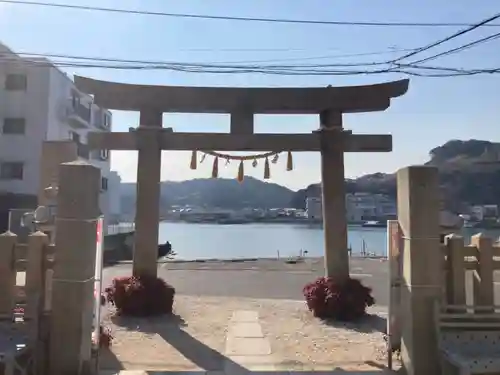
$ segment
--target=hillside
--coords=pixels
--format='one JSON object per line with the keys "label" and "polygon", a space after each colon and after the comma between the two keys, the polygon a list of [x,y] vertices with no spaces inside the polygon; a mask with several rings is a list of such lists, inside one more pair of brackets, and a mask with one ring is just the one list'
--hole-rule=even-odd
{"label": "hillside", "polygon": [[[166,181],[161,183],[161,203],[162,207],[166,207],[174,205],[190,205],[225,208],[234,208],[234,209],[246,207],[261,208],[282,208],[289,207],[290,202],[294,192],[287,188],[277,184],[266,182],[247,176],[241,184],[234,179],[197,179],[179,182]],[[121,188],[122,206],[123,213],[129,213],[134,212],[135,208],[136,183],[124,183]]]}
{"label": "hillside", "polygon": [[[429,151],[429,161],[425,164],[438,167],[440,174],[440,184],[443,202],[446,208],[455,211],[461,210],[461,203],[474,204],[500,204],[500,143],[477,140],[462,141],[452,140]],[[305,208],[305,196],[318,196],[320,192],[320,184],[314,184],[295,192],[285,187],[273,183],[269,183],[247,176],[242,184],[233,179],[198,179],[179,182],[161,182],[161,207],[187,204],[201,206],[239,209],[244,207],[265,208],[283,208],[288,207]],[[382,193],[396,198],[396,174],[375,173],[351,180],[346,180],[346,191],[350,193],[359,192]],[[135,209],[135,191],[136,187],[134,183],[125,183],[122,187],[122,205],[124,213],[132,213]]]}
{"label": "hillside", "polygon": [[[430,160],[425,164],[435,166],[439,169],[440,177],[440,185],[443,202],[448,209],[455,210],[461,210],[461,203],[472,204],[500,204],[500,143],[493,143],[488,141],[476,140],[463,141],[459,140],[452,140],[431,150],[429,154]],[[360,192],[383,193],[396,198],[396,174],[375,173],[352,180],[346,180],[346,192]],[[305,207],[305,197],[309,194],[319,194],[320,189],[319,184],[313,184],[304,189],[298,191],[292,198],[293,207],[301,208]]]}

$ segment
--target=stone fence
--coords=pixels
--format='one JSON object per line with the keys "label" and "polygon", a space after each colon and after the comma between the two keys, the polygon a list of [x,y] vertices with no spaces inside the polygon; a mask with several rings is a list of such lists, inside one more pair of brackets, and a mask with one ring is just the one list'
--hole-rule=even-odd
{"label": "stone fence", "polygon": [[[441,249],[443,262],[444,294],[444,299],[448,304],[456,305],[490,306],[495,304],[494,291],[494,272],[500,269],[500,244],[494,243],[493,239],[482,234],[478,234],[472,237],[470,245],[465,245],[463,237],[455,234],[445,237],[445,243],[441,245]],[[467,281],[472,279],[472,283]]]}
{"label": "stone fence", "polygon": [[40,313],[51,310],[50,301],[50,290],[49,285],[51,281],[55,247],[48,244],[48,236],[40,231],[30,235],[26,244],[18,243],[16,234],[7,232],[0,235],[0,314],[4,317],[11,316],[15,308],[24,307],[24,317],[36,319]]}

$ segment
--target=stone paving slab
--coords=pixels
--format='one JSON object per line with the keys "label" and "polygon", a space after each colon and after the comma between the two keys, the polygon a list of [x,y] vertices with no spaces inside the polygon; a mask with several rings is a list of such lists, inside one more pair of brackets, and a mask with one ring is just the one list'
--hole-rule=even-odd
{"label": "stone paving slab", "polygon": [[243,310],[234,311],[228,328],[228,333],[226,339],[226,348],[225,353],[228,358],[225,363],[224,370],[226,374],[235,374],[246,373],[250,370],[267,372],[276,370],[271,357],[271,348],[269,340],[263,336],[262,328],[259,322],[259,316],[257,311]]}
{"label": "stone paving slab", "polygon": [[269,341],[265,338],[229,337],[228,336],[226,347],[226,355],[251,356],[263,356],[271,354],[271,349]]}
{"label": "stone paving slab", "polygon": [[232,316],[231,319],[232,322],[258,322],[259,316],[258,318],[258,313],[257,311],[237,310],[239,311],[234,311]]}
{"label": "stone paving slab", "polygon": [[228,334],[229,335],[236,338],[263,338],[264,336],[262,330],[262,328],[260,324],[256,322],[238,322],[230,326]]}

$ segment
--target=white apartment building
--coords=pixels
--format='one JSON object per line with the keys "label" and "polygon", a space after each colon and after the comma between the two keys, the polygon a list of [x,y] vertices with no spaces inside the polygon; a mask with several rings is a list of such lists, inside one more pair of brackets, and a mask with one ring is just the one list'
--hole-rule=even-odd
{"label": "white apartment building", "polygon": [[315,220],[322,220],[323,218],[322,205],[322,199],[319,197],[307,197],[306,200],[306,214],[308,219]]}
{"label": "white apartment building", "polygon": [[101,187],[100,204],[102,213],[107,217],[109,212],[108,181],[110,173],[110,162],[108,152],[104,150],[89,151],[86,141],[88,133],[97,131],[110,132],[112,117],[110,112],[95,105],[91,96],[78,91],[69,77],[46,59],[23,58],[16,54],[0,42],[0,193],[10,193],[30,196],[37,195],[40,176],[39,168],[42,142],[46,140],[62,140],[71,139],[77,143],[79,157],[84,159],[101,169]]}
{"label": "white apartment building", "polygon": [[[383,194],[359,193],[349,193],[345,195],[346,203],[346,216],[348,221],[353,223],[366,221],[376,217],[397,216],[397,209],[396,202]],[[309,219],[316,220],[322,220],[322,197],[306,197],[306,214]]]}
{"label": "white apartment building", "polygon": [[348,221],[353,222],[359,222],[369,220],[378,217],[397,216],[397,209],[396,202],[383,194],[359,193],[355,193],[353,194],[346,194],[346,208]]}

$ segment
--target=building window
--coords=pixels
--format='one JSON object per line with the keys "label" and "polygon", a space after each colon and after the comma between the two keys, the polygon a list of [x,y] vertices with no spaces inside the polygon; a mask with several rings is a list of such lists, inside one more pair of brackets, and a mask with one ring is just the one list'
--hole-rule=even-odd
{"label": "building window", "polygon": [[99,158],[104,161],[108,160],[109,156],[109,150],[105,149],[101,149],[99,154]]}
{"label": "building window", "polygon": [[4,162],[0,164],[0,179],[5,180],[21,180],[23,179],[23,175],[24,163],[20,162]]}
{"label": "building window", "polygon": [[26,120],[23,118],[5,118],[3,122],[2,133],[5,134],[20,135],[25,134],[25,130]]}
{"label": "building window", "polygon": [[105,128],[110,128],[111,124],[111,117],[110,115],[105,113],[103,119],[103,124]]}
{"label": "building window", "polygon": [[71,101],[73,109],[76,109],[77,107],[80,103],[80,97],[76,91],[74,90],[72,90],[71,93]]}
{"label": "building window", "polygon": [[80,139],[81,139],[79,134],[75,132],[71,132],[71,140],[78,144],[82,143],[80,141]]}
{"label": "building window", "polygon": [[108,178],[104,177],[101,177],[101,191],[107,191],[108,189]]}
{"label": "building window", "polygon": [[5,90],[10,91],[26,91],[27,89],[27,76],[24,74],[9,74],[6,76],[5,85]]}

